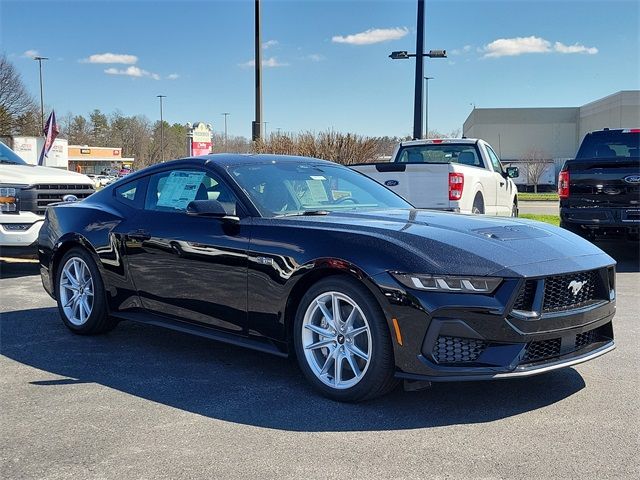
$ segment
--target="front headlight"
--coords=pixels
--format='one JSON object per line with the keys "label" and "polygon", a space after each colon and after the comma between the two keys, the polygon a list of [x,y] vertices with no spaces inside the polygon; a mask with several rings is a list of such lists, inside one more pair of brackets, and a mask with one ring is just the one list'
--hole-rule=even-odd
{"label": "front headlight", "polygon": [[391,272],[392,276],[402,284],[409,288],[427,291],[453,293],[470,293],[489,294],[495,291],[502,281],[502,278],[494,277],[451,276],[440,275],[410,274]]}
{"label": "front headlight", "polygon": [[0,212],[5,213],[17,213],[19,210],[19,205],[18,190],[13,187],[0,187]]}

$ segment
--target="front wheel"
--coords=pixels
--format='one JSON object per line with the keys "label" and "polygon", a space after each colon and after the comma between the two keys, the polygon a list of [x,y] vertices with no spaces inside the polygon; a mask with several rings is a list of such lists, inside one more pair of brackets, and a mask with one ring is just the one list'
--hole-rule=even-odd
{"label": "front wheel", "polygon": [[395,368],[389,328],[375,299],[365,287],[349,277],[331,277],[314,284],[303,298],[298,309],[294,326],[294,339],[297,358],[302,371],[314,387],[326,396],[339,401],[361,401],[385,394],[398,384],[393,375]]}
{"label": "front wheel", "polygon": [[109,316],[107,312],[104,286],[98,269],[92,257],[86,250],[79,248],[72,248],[63,257],[59,264],[56,281],[58,309],[64,324],[74,333],[87,335],[107,332],[116,326],[117,321]]}

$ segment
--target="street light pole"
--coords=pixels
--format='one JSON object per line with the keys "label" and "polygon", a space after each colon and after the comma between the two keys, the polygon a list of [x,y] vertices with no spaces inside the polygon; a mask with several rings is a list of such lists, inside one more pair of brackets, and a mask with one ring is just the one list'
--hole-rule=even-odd
{"label": "street light pole", "polygon": [[40,56],[36,56],[32,58],[37,61],[38,61],[39,65],[39,71],[40,91],[40,95],[41,117],[41,124],[42,130],[44,133],[44,127],[45,123],[44,116],[43,90],[42,66],[42,60],[47,60],[50,58]]}
{"label": "street light pole", "polygon": [[255,39],[254,37],[255,45],[255,120],[252,125],[252,137],[253,141],[259,141],[262,136],[261,132],[262,128],[262,88],[261,75],[262,71],[261,50],[261,31],[260,8],[260,0],[255,0]]}
{"label": "street light pole", "polygon": [[163,98],[166,98],[166,95],[157,95],[157,98],[159,98],[160,104],[160,118],[161,126],[160,124],[161,140],[161,162],[164,162],[164,141],[163,108]]}
{"label": "street light pole", "polygon": [[263,122],[264,126],[264,139],[266,140],[268,138],[267,131],[267,124],[270,123],[265,121]]}
{"label": "street light pole", "polygon": [[224,116],[224,146],[226,150],[228,137],[227,134],[227,118],[230,114],[229,112],[225,112],[221,114]]}
{"label": "street light pole", "polygon": [[416,52],[415,83],[414,108],[414,115],[413,138],[418,139],[422,138],[423,92],[423,77],[424,69],[423,65],[424,57],[424,0],[418,0],[417,13],[417,29]]}
{"label": "street light pole", "polygon": [[425,137],[423,138],[428,138],[429,133],[428,126],[428,111],[429,91],[428,87],[429,81],[430,80],[435,78],[426,76],[424,78],[426,82],[425,95]]}

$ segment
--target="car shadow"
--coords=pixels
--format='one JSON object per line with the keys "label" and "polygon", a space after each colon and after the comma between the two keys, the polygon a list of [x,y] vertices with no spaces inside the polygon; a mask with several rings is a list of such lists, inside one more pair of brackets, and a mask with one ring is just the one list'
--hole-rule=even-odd
{"label": "car shadow", "polygon": [[310,387],[293,361],[151,326],[123,322],[112,332],[103,336],[85,337],[72,334],[62,324],[54,307],[2,313],[0,327],[0,353],[15,361],[43,371],[42,379],[30,382],[42,388],[56,389],[80,383],[95,383],[149,400],[208,417],[248,425],[293,431],[375,431],[434,427],[447,425],[489,422],[545,407],[571,396],[586,386],[582,378],[574,369],[567,369],[528,379],[503,381],[435,384],[431,389],[418,392],[405,392],[400,388],[385,397],[358,404],[341,404],[319,396]]}

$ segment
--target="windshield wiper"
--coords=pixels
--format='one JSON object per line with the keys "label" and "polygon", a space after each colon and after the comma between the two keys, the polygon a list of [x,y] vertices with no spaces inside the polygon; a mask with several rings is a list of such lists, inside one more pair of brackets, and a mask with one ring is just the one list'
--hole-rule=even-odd
{"label": "windshield wiper", "polygon": [[274,216],[277,218],[283,217],[300,216],[320,216],[327,215],[331,212],[330,211],[324,210],[303,210],[305,211],[291,212]]}

